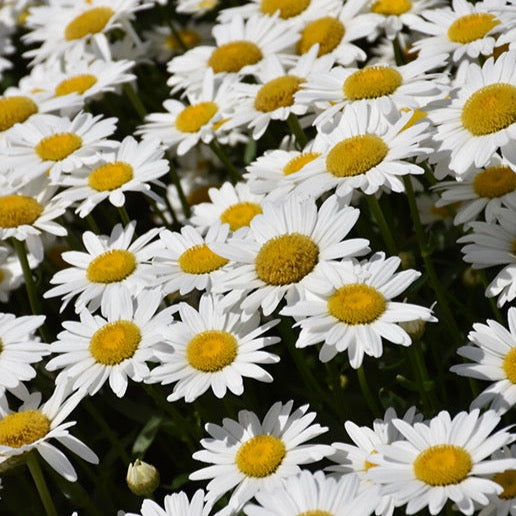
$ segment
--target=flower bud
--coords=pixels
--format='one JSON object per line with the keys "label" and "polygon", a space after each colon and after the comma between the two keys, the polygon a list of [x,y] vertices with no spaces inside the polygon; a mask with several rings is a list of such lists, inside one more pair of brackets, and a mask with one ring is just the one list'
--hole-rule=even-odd
{"label": "flower bud", "polygon": [[426,321],[420,319],[411,321],[403,322],[398,323],[409,335],[413,341],[417,341],[421,339],[425,331]]}
{"label": "flower bud", "polygon": [[135,494],[139,496],[150,496],[159,485],[160,481],[160,476],[158,470],[153,466],[138,459],[134,463],[129,465],[126,479],[129,489]]}

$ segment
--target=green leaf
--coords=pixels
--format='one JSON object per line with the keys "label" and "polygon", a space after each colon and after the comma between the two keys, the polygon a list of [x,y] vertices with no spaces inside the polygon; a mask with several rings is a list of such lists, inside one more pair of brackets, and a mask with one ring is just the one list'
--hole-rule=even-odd
{"label": "green leaf", "polygon": [[148,449],[152,444],[160,428],[162,421],[162,417],[156,415],[151,417],[145,425],[137,436],[134,442],[132,449],[132,454],[139,457],[143,457]]}

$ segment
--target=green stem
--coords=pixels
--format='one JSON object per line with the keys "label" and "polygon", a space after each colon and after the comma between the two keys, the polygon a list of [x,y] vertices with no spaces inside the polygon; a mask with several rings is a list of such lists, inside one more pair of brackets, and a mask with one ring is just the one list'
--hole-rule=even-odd
{"label": "green stem", "polygon": [[412,342],[408,349],[409,356],[413,370],[415,375],[416,381],[426,415],[434,414],[436,411],[436,401],[434,395],[427,392],[424,386],[425,382],[429,381],[429,377],[421,347],[421,342],[417,340]]}
{"label": "green stem", "polygon": [[[163,199],[168,210],[171,216],[173,224],[175,225],[179,225],[179,221],[176,214],[174,209],[171,204],[167,194],[167,190],[165,188]],[[156,208],[159,209],[157,206],[156,204]]]}
{"label": "green stem", "polygon": [[401,45],[397,35],[392,42],[394,54],[396,65],[400,66],[401,65],[405,64],[406,62],[401,46]]}
{"label": "green stem", "polygon": [[229,158],[220,144],[214,139],[209,143],[209,147],[220,160],[226,168],[229,175],[232,183],[236,183],[242,179],[241,174],[231,162]]}
{"label": "green stem", "polygon": [[27,465],[35,484],[39,495],[45,509],[47,516],[56,516],[58,515],[49,491],[35,452],[32,452],[27,455]]}
{"label": "green stem", "polygon": [[369,388],[364,369],[362,364],[357,370],[357,372],[359,383],[362,393],[369,408],[373,415],[378,418],[382,416],[377,404]]}
{"label": "green stem", "polygon": [[308,139],[302,128],[296,115],[292,113],[290,113],[287,119],[287,123],[290,130],[294,135],[299,148],[302,149],[307,145]]}
{"label": "green stem", "polygon": [[90,212],[85,218],[90,229],[94,234],[98,235],[100,234],[100,230],[92,214]]}
{"label": "green stem", "polygon": [[169,161],[170,169],[169,167],[170,172],[170,176],[173,183],[176,189],[182,206],[183,212],[186,218],[190,218],[191,214],[191,208],[187,200],[186,196],[184,192],[176,169],[173,164],[171,160]]}
{"label": "green stem", "polygon": [[390,255],[397,255],[397,247],[394,238],[387,222],[384,216],[380,205],[378,200],[374,194],[370,195],[365,195],[371,213],[377,221],[383,239],[387,247],[387,249]]}
{"label": "green stem", "polygon": [[120,206],[122,207],[118,207],[118,211],[122,222],[124,225],[125,226],[129,225],[131,221],[129,216],[124,206]]}
{"label": "green stem", "polygon": [[148,112],[140,99],[137,94],[131,83],[123,83],[123,89],[125,93],[139,117],[143,120]]}

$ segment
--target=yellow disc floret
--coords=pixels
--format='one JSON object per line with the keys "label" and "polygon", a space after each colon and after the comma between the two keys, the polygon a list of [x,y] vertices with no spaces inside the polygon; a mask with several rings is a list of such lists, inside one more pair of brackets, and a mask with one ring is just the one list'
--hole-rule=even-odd
{"label": "yellow disc floret", "polygon": [[396,69],[386,66],[370,66],[353,72],[344,82],[343,91],[348,99],[353,100],[371,99],[389,95],[395,92],[402,83],[403,79],[401,75]]}
{"label": "yellow disc floret", "polygon": [[345,27],[338,19],[331,17],[323,17],[310,22],[304,29],[302,33],[301,38],[297,43],[296,49],[299,56],[307,53],[314,44],[319,43],[318,57],[332,52],[340,43],[345,33]]}
{"label": "yellow disc floret", "polygon": [[390,149],[381,138],[375,135],[366,134],[345,139],[336,144],[329,152],[326,159],[326,167],[329,172],[337,177],[350,177],[359,175],[365,173],[383,161]]}
{"label": "yellow disc floret", "polygon": [[493,480],[504,488],[503,492],[498,495],[499,498],[506,500],[510,500],[516,497],[516,469],[508,470],[500,473],[496,473],[493,477]]}
{"label": "yellow disc floret", "polygon": [[89,74],[81,74],[69,78],[62,81],[56,86],[55,91],[55,96],[62,96],[67,95],[73,93],[83,94],[95,84],[96,84],[97,80],[96,76]]}
{"label": "yellow disc floret", "polygon": [[128,163],[115,161],[116,162],[104,164],[93,170],[88,177],[88,183],[90,187],[99,192],[115,190],[129,181],[133,178],[133,168]]}
{"label": "yellow disc floret", "polygon": [[412,6],[412,2],[409,0],[376,0],[371,7],[371,11],[375,13],[387,16],[392,15],[398,16],[410,10]]}
{"label": "yellow disc floret", "polygon": [[89,348],[90,353],[97,363],[112,366],[120,363],[127,359],[133,357],[141,340],[141,333],[139,327],[131,321],[119,320],[121,321],[112,322],[103,326],[94,333],[90,341]]}
{"label": "yellow disc floret", "polygon": [[44,138],[36,145],[35,150],[37,155],[44,161],[61,161],[77,150],[82,146],[82,138],[73,133],[59,133]]}
{"label": "yellow disc floret", "polygon": [[221,223],[228,223],[230,227],[231,231],[235,231],[244,226],[248,226],[253,218],[257,215],[262,213],[261,205],[251,202],[241,202],[228,207],[220,216]]}
{"label": "yellow disc floret", "polygon": [[319,252],[319,248],[308,236],[296,233],[282,235],[269,240],[260,248],[255,260],[255,267],[258,278],[270,285],[285,285],[301,281],[304,277],[312,271],[318,262]]}
{"label": "yellow disc floret", "polygon": [[110,7],[96,7],[83,12],[66,25],[64,32],[65,40],[69,41],[81,39],[85,37],[102,31],[108,23],[111,18],[115,13]]}
{"label": "yellow disc floret", "polygon": [[236,455],[236,464],[239,470],[247,476],[257,478],[263,478],[272,475],[278,468],[281,464],[286,454],[286,449],[282,440],[275,436],[271,435],[259,435],[250,439],[241,445]]}
{"label": "yellow disc floret", "polygon": [[239,72],[243,67],[255,64],[262,60],[263,56],[261,50],[253,42],[242,40],[244,41],[235,41],[224,44],[215,49],[212,53],[208,61],[208,65],[212,68],[215,73],[223,72],[234,73]]}
{"label": "yellow disc floret", "polygon": [[334,516],[334,514],[324,510],[310,510],[298,514],[297,516]]}
{"label": "yellow disc floret", "polygon": [[110,283],[119,282],[123,280],[133,273],[136,268],[136,259],[133,253],[126,250],[115,249],[107,251],[93,259],[90,263],[86,271],[86,275],[88,280],[95,283]]}
{"label": "yellow disc floret", "polygon": [[482,38],[501,22],[492,14],[488,13],[473,13],[461,17],[455,20],[450,26],[447,33],[450,41],[457,43],[466,44]]}
{"label": "yellow disc floret", "polygon": [[211,251],[206,244],[198,244],[184,251],[178,259],[178,264],[184,272],[191,274],[204,274],[212,272],[219,269],[228,263],[228,260]]}
{"label": "yellow disc floret", "polygon": [[382,293],[369,285],[356,283],[342,286],[333,295],[329,297],[327,304],[328,310],[332,316],[349,325],[369,324],[376,320],[385,312],[386,306],[386,300]]}
{"label": "yellow disc floret", "polygon": [[291,159],[283,168],[283,175],[287,176],[297,172],[303,168],[307,164],[318,158],[321,154],[317,152],[305,152]]}
{"label": "yellow disc floret", "polygon": [[183,109],[176,117],[175,126],[179,131],[187,133],[194,133],[198,131],[211,120],[218,110],[218,107],[216,103],[210,101],[206,101],[189,106]]}
{"label": "yellow disc floret", "polygon": [[50,421],[47,416],[38,410],[28,410],[9,414],[0,420],[0,445],[7,446],[14,448],[19,448],[25,445],[31,444],[45,436],[50,430]]}
{"label": "yellow disc floret", "polygon": [[476,175],[473,182],[474,191],[481,197],[490,198],[497,198],[512,192],[516,190],[516,173],[506,166],[494,166],[484,170]]}
{"label": "yellow disc floret", "polygon": [[467,477],[472,468],[472,460],[470,454],[463,448],[459,446],[449,444],[433,445],[419,453],[413,464],[414,473],[416,478],[421,481],[432,486],[445,486],[454,484],[458,484]]}
{"label": "yellow disc floret", "polygon": [[44,208],[40,203],[31,197],[15,194],[0,197],[0,228],[13,228],[22,225],[32,225],[42,213]]}
{"label": "yellow disc floret", "polygon": [[38,107],[34,101],[28,97],[22,96],[12,96],[8,97],[0,98],[0,131],[5,131],[13,126],[17,123],[21,123],[27,120],[29,117],[38,112]]}
{"label": "yellow disc floret", "polygon": [[480,136],[494,133],[503,130],[516,122],[516,86],[504,83],[496,83],[482,87],[471,95],[465,103],[462,110],[461,119],[463,126],[471,133],[475,136]]}
{"label": "yellow disc floret", "polygon": [[260,7],[261,14],[272,15],[277,11],[279,11],[279,16],[284,19],[288,19],[298,15],[307,9],[310,4],[310,0],[261,0]]}
{"label": "yellow disc floret", "polygon": [[503,361],[503,365],[502,366],[506,376],[508,380],[515,384],[516,384],[516,347],[512,347],[506,355]]}
{"label": "yellow disc floret", "polygon": [[178,29],[177,32],[177,37],[173,34],[169,35],[165,40],[165,45],[168,49],[173,50],[181,50],[183,45],[187,48],[191,48],[196,46],[200,43],[201,39],[198,33],[190,29]]}
{"label": "yellow disc floret", "polygon": [[208,373],[213,373],[219,371],[234,362],[237,355],[238,346],[237,341],[233,335],[225,331],[217,330],[208,330],[194,336],[187,345],[186,350],[186,354],[188,362],[192,367],[200,371]]}
{"label": "yellow disc floret", "polygon": [[264,84],[258,91],[254,103],[255,108],[259,111],[264,112],[270,112],[282,107],[287,107],[294,104],[294,95],[299,89],[304,80],[298,77],[288,75],[273,79]]}

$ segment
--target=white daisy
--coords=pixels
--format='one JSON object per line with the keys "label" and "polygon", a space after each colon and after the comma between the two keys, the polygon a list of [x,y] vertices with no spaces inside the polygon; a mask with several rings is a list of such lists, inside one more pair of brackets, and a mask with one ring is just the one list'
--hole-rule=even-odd
{"label": "white daisy", "polygon": [[13,127],[9,132],[4,143],[0,148],[3,158],[1,168],[9,171],[10,176],[24,182],[28,182],[45,174],[49,175],[53,181],[57,180],[63,172],[70,173],[75,171],[85,164],[91,164],[97,160],[97,152],[115,147],[118,143],[104,138],[113,134],[115,130],[116,118],[102,119],[102,115],[94,116],[88,113],[80,113],[71,120],[67,118],[50,115],[35,115],[24,123]]}
{"label": "white daisy", "polygon": [[463,514],[472,515],[474,510],[474,501],[485,506],[488,502],[487,494],[501,493],[503,489],[500,485],[483,476],[516,467],[516,459],[484,460],[496,450],[512,442],[515,438],[505,428],[489,436],[501,420],[492,410],[480,415],[478,409],[469,413],[460,411],[452,420],[448,412],[442,411],[428,422],[411,424],[398,419],[393,420],[393,424],[406,440],[400,440],[388,445],[379,445],[378,456],[374,458],[378,465],[369,469],[368,474],[374,481],[382,483],[384,492],[393,495],[398,506],[406,504],[406,514],[414,514],[427,506],[431,515],[439,514],[448,499],[452,500]]}
{"label": "white daisy", "polygon": [[89,463],[98,464],[98,458],[92,450],[74,436],[70,435],[68,429],[76,423],[74,421],[63,422],[84,397],[84,393],[78,392],[68,398],[69,390],[65,384],[57,385],[53,394],[45,403],[41,405],[41,393],[34,393],[23,400],[23,404],[15,411],[11,411],[7,405],[7,400],[4,396],[0,402],[0,468],[10,468],[10,460],[16,465],[16,457],[35,449],[45,461],[63,477],[72,482],[77,480],[77,475],[71,463],[62,451],[49,442],[51,438]]}
{"label": "white daisy", "polygon": [[193,14],[195,16],[200,16],[209,12],[215,9],[219,4],[219,0],[177,0],[177,4],[176,11],[179,13]]}
{"label": "white daisy", "polygon": [[281,338],[262,335],[277,324],[280,320],[273,320],[259,327],[260,317],[257,312],[244,321],[242,312],[230,312],[222,305],[219,297],[205,294],[200,299],[198,311],[186,303],[180,303],[178,308],[182,323],[173,324],[166,333],[167,341],[173,348],[168,352],[157,352],[156,355],[162,364],[151,371],[150,382],[159,382],[163,385],[175,382],[174,391],[166,400],[173,401],[184,398],[186,402],[192,402],[211,388],[216,397],[223,398],[228,390],[239,396],[244,392],[243,377],[248,377],[265,382],[272,382],[273,377],[258,364],[269,364],[279,362],[279,357],[262,349],[268,346],[279,342]]}
{"label": "white daisy", "polygon": [[471,408],[481,408],[489,403],[489,408],[499,414],[503,414],[511,409],[516,403],[516,307],[511,307],[508,312],[509,331],[494,320],[488,320],[486,325],[478,323],[473,325],[473,330],[468,335],[469,345],[460,347],[456,353],[474,362],[455,365],[449,369],[459,375],[492,382],[471,404]]}
{"label": "white daisy", "polygon": [[161,231],[159,245],[154,253],[153,268],[153,274],[161,286],[164,296],[178,290],[182,296],[195,289],[211,291],[212,287],[218,283],[230,266],[229,261],[211,250],[212,245],[217,242],[224,242],[227,238],[229,230],[229,225],[223,224],[214,224],[209,229],[205,237],[195,228],[191,226],[183,226],[180,233],[167,230]]}
{"label": "white daisy", "polygon": [[140,513],[136,514],[132,513],[126,513],[126,516],[208,516],[212,505],[204,503],[204,491],[199,488],[194,494],[190,501],[184,492],[175,493],[165,496],[163,503],[163,508],[154,501],[149,499],[144,500],[140,509]]}
{"label": "white daisy", "polygon": [[65,199],[70,202],[82,201],[76,211],[82,219],[91,212],[93,208],[106,199],[114,206],[119,207],[125,205],[125,197],[124,192],[141,192],[157,200],[161,200],[151,189],[150,185],[156,183],[157,179],[167,173],[169,169],[168,161],[164,158],[164,151],[158,140],[147,139],[142,142],[137,142],[132,136],[128,136],[121,141],[119,147],[108,153],[104,153],[97,157],[102,159],[94,165],[60,178],[59,184],[68,188],[59,194],[59,198]]}
{"label": "white daisy", "polygon": [[204,449],[193,454],[193,459],[212,464],[189,475],[189,479],[194,480],[212,479],[207,486],[206,501],[211,502],[218,500],[224,493],[233,490],[227,506],[221,514],[234,514],[262,488],[270,489],[281,485],[281,479],[300,473],[299,465],[312,463],[320,460],[333,452],[330,446],[319,444],[302,444],[327,431],[327,427],[322,427],[318,424],[311,424],[317,415],[313,412],[306,413],[309,405],[303,405],[292,412],[293,400],[284,404],[278,401],[269,409],[262,423],[254,412],[243,410],[238,412],[238,422],[227,418],[223,419],[222,426],[211,423],[206,424],[206,430],[211,437],[200,441]]}
{"label": "white daisy", "polygon": [[344,516],[351,514],[355,516],[368,516],[374,509],[376,489],[371,489],[359,494],[359,478],[355,475],[349,475],[337,479],[325,476],[321,470],[314,473],[304,470],[297,475],[284,479],[281,486],[273,489],[262,489],[255,495],[256,501],[261,505],[247,504],[244,508],[244,513],[249,516],[297,516],[301,515]]}
{"label": "white daisy", "polygon": [[460,176],[473,164],[477,167],[485,166],[498,148],[508,149],[515,144],[516,134],[516,50],[502,54],[495,62],[492,57],[486,60],[482,67],[474,63],[468,64],[462,81],[456,81],[456,95],[447,107],[430,111],[429,118],[438,126],[434,138],[439,141],[441,150],[451,150],[451,160],[448,166]]}
{"label": "white daisy", "polygon": [[302,300],[292,306],[285,307],[280,313],[302,319],[296,325],[302,328],[295,346],[301,348],[323,342],[319,357],[322,362],[330,361],[339,352],[347,350],[351,366],[356,369],[361,366],[364,354],[377,358],[383,354],[382,338],[399,345],[408,346],[412,343],[410,335],[397,323],[417,320],[436,321],[430,309],[412,304],[395,302],[390,300],[399,295],[422,274],[417,271],[410,269],[395,273],[402,261],[397,257],[385,258],[385,253],[376,253],[369,259],[362,262],[335,264],[322,270],[313,281],[313,295],[306,300]]}
{"label": "white daisy", "polygon": [[514,209],[500,208],[497,223],[477,222],[471,222],[470,227],[474,231],[458,239],[457,243],[467,243],[461,250],[465,254],[464,261],[471,263],[473,269],[480,269],[508,264],[501,270],[488,286],[486,290],[486,297],[499,296],[497,304],[501,306],[516,297],[516,218]]}
{"label": "white daisy", "polygon": [[231,290],[242,294],[254,291],[241,301],[240,308],[248,313],[255,312],[261,305],[264,315],[270,315],[285,296],[288,304],[304,296],[306,289],[310,289],[318,270],[326,264],[335,260],[365,254],[368,250],[368,241],[360,238],[344,240],[358,218],[360,210],[347,206],[341,207],[336,197],[331,195],[318,210],[314,200],[309,199],[302,201],[296,196],[290,196],[283,204],[263,203],[263,213],[254,217],[250,224],[250,228],[246,235],[234,237],[226,244],[213,244],[209,246],[221,255],[236,262],[234,268],[221,277],[216,287],[218,292]]}
{"label": "white daisy", "polygon": [[7,313],[0,313],[0,391],[3,396],[6,390],[10,391],[17,388],[21,382],[29,381],[36,376],[36,371],[31,364],[41,361],[42,357],[49,354],[49,346],[40,342],[40,338],[35,335],[36,330],[44,323],[45,316],[23,316],[17,317],[13,314]]}
{"label": "white daisy", "polygon": [[63,252],[61,258],[72,266],[57,272],[50,280],[50,284],[59,285],[46,292],[43,297],[48,298],[60,296],[62,300],[61,312],[71,299],[78,295],[74,305],[77,314],[87,308],[92,312],[101,307],[103,316],[110,306],[119,303],[122,290],[127,289],[134,296],[138,296],[144,289],[155,285],[155,274],[149,261],[154,251],[154,243],[149,243],[161,230],[156,228],[150,230],[132,242],[136,225],[133,220],[125,229],[120,223],[114,227],[109,237],[105,235],[98,236],[88,230],[83,234],[82,239],[87,252],[71,251]]}
{"label": "white daisy", "polygon": [[112,391],[119,397],[123,397],[126,391],[129,378],[136,382],[141,382],[150,374],[146,361],[157,361],[154,357],[155,348],[164,342],[168,327],[173,321],[172,311],[176,309],[171,307],[156,313],[162,298],[159,290],[149,289],[139,294],[137,298],[132,298],[127,291],[121,291],[117,300],[106,307],[106,318],[91,315],[89,310],[85,309],[80,312],[80,321],[66,321],[61,324],[66,330],[59,333],[55,342],[50,345],[51,353],[58,354],[47,363],[46,368],[50,371],[62,369],[56,379],[56,383],[69,382],[73,390],[84,390],[90,395],[96,394],[107,380]]}

